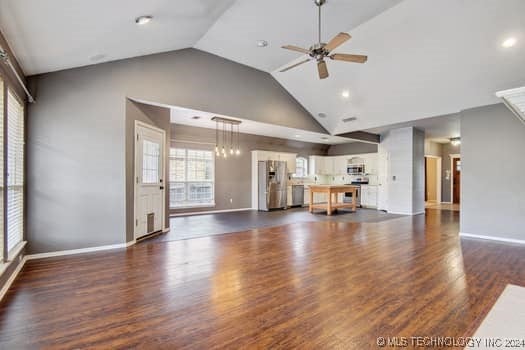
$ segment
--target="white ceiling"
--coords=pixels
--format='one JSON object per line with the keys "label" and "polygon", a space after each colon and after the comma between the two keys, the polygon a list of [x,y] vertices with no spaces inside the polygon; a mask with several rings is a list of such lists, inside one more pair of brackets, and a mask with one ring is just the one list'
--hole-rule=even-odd
{"label": "white ceiling", "polygon": [[[0,0],[0,28],[8,40],[26,74],[30,75],[131,57],[191,47],[200,39],[217,19],[235,0],[146,0]],[[144,26],[137,26],[133,20],[140,15],[153,15],[155,20]],[[91,57],[105,55],[102,59],[91,61]]]}
{"label": "white ceiling", "polygon": [[[281,46],[291,44],[306,48],[317,42],[318,34],[318,10],[313,0],[288,0],[284,1],[244,0],[238,0],[222,15],[199,42],[194,47],[261,70],[270,72],[297,57],[297,53],[281,49]],[[356,27],[389,8],[402,0],[328,0],[322,9],[323,20],[322,39],[326,42],[342,30],[349,30]],[[265,40],[270,44],[265,48],[260,48],[255,44],[259,40]]]}
{"label": "white ceiling", "polygon": [[394,124],[366,130],[368,132],[377,134],[381,134],[390,130],[405,127],[414,127],[425,131],[425,139],[436,142],[443,143],[448,143],[451,138],[460,137],[460,113],[422,119],[412,121]]}
{"label": "white ceiling", "polygon": [[[319,112],[327,113],[328,118],[318,120],[331,133],[336,134],[429,117],[455,113],[465,109],[499,102],[494,93],[499,90],[521,86],[525,80],[525,0],[441,0],[437,1],[406,0],[384,12],[351,31],[352,39],[336,50],[340,52],[367,54],[370,58],[365,65],[332,61],[328,63],[331,78],[318,80],[315,64],[309,63],[284,73],[274,72],[274,76],[315,118]],[[519,41],[514,48],[505,49],[500,46],[504,39],[513,36]],[[350,123],[342,123],[341,118],[357,116],[357,121]],[[350,98],[346,100],[340,97],[343,89],[350,90]]]}
{"label": "white ceiling", "polygon": [[[336,51],[346,53],[368,54],[369,60],[365,65],[328,61],[331,76],[325,80],[318,79],[314,62],[280,74],[277,69],[301,57],[296,54],[279,48],[283,43],[308,47],[316,37],[316,8],[311,0],[195,0],[191,1],[169,0],[89,0],[48,0],[44,2],[36,0],[0,0],[0,26],[27,74],[32,74],[194,46],[198,48],[271,73],[327,130],[334,134],[370,129],[419,119],[456,113],[463,109],[497,103],[496,91],[522,86],[525,81],[525,0],[328,0],[323,11],[323,38],[329,38],[339,31],[347,31],[354,37]],[[155,19],[146,26],[135,26],[134,17],[150,13]],[[517,39],[517,46],[507,49],[501,47],[502,41],[511,36]],[[262,38],[270,43],[267,48],[258,48],[255,43]],[[342,99],[341,92],[346,89],[350,91],[350,99]],[[356,116],[358,120],[342,124],[341,119]],[[98,55],[106,56],[96,61],[89,59]],[[318,118],[318,113],[325,113],[327,118]]]}

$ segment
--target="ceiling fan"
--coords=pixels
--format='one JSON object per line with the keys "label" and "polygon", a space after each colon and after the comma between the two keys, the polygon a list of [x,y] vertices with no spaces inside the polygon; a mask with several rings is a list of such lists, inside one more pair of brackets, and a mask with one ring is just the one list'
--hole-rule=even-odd
{"label": "ceiling fan", "polygon": [[281,46],[285,49],[303,53],[309,55],[310,57],[297,63],[283,69],[279,72],[284,72],[310,61],[314,59],[317,61],[318,70],[320,79],[326,79],[329,75],[326,63],[324,58],[328,58],[335,60],[358,63],[365,63],[367,60],[367,56],[359,55],[336,53],[332,53],[332,51],[350,39],[352,37],[347,33],[342,32],[338,34],[331,40],[327,43],[323,43],[321,40],[321,8],[326,2],[326,0],[313,0],[318,7],[319,11],[318,19],[319,30],[318,43],[312,45],[309,49],[305,49],[292,45]]}

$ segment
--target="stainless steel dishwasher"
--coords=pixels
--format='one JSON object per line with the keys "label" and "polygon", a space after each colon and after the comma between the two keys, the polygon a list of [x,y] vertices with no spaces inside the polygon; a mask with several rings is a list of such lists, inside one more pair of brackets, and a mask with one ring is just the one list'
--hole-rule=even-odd
{"label": "stainless steel dishwasher", "polygon": [[301,206],[305,205],[304,204],[304,185],[292,185],[292,207]]}

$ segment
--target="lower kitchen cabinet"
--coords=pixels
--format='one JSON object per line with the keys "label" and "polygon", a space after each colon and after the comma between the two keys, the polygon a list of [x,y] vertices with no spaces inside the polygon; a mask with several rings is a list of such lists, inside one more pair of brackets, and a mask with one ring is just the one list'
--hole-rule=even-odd
{"label": "lower kitchen cabinet", "polygon": [[310,190],[305,188],[304,191],[304,205],[309,205],[310,199]]}
{"label": "lower kitchen cabinet", "polygon": [[377,204],[378,192],[377,186],[371,185],[361,185],[361,205],[362,207],[373,208],[377,208]]}

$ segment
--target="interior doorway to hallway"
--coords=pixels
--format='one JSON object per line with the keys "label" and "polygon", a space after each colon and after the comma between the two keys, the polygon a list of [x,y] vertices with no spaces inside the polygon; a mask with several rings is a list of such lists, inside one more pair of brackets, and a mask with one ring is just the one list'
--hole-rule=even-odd
{"label": "interior doorway to hallway", "polygon": [[428,204],[437,204],[441,203],[441,175],[442,161],[441,157],[433,156],[425,156],[425,202]]}

